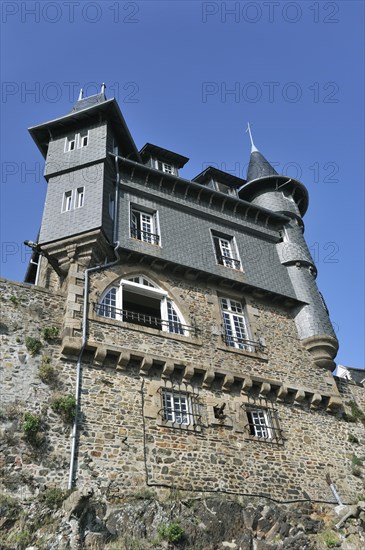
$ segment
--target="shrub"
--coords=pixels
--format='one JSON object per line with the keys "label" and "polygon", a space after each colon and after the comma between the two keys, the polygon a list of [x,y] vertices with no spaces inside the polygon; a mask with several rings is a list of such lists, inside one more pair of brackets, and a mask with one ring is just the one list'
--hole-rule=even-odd
{"label": "shrub", "polygon": [[170,542],[177,542],[181,540],[184,535],[184,531],[182,527],[176,522],[169,522],[171,523],[161,525],[158,529],[158,532],[161,537]]}
{"label": "shrub", "polygon": [[62,417],[64,421],[71,424],[75,417],[75,413],[76,401],[74,396],[69,395],[67,396],[57,396],[52,399],[51,406],[52,410],[58,414]]}
{"label": "shrub", "polygon": [[57,339],[59,335],[59,330],[57,327],[53,326],[48,326],[50,327],[45,327],[43,330],[43,336],[46,341],[49,342],[53,341]]}
{"label": "shrub", "polygon": [[15,306],[19,305],[19,303],[20,303],[18,298],[14,295],[11,295],[9,299]]}
{"label": "shrub", "polygon": [[31,414],[33,413],[26,412],[24,415],[24,420],[23,425],[22,427],[25,434],[28,435],[34,434],[39,431],[41,424],[41,420],[39,416],[35,415]]}
{"label": "shrub", "polygon": [[21,508],[20,503],[14,498],[4,493],[0,493],[0,517],[7,517],[13,519],[17,518],[20,512]]}
{"label": "shrub", "polygon": [[33,337],[27,337],[25,341],[25,343],[27,350],[32,354],[30,355],[35,355],[39,352],[42,347],[42,343],[37,339]]}
{"label": "shrub", "polygon": [[66,499],[70,492],[59,488],[54,487],[52,488],[46,488],[43,493],[41,493],[39,498],[41,502],[45,503],[49,507],[55,509],[60,508],[64,500]]}
{"label": "shrub", "polygon": [[53,385],[56,383],[57,379],[57,372],[51,364],[50,361],[51,361],[49,357],[44,355],[42,359],[41,363],[38,369],[38,373],[40,378],[44,383],[48,384]]}

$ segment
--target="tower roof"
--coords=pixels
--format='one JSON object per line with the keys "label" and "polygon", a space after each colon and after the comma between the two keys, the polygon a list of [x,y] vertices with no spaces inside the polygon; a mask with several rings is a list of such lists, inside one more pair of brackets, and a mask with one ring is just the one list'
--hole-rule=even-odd
{"label": "tower roof", "polygon": [[249,164],[247,174],[247,182],[251,181],[255,179],[261,178],[278,174],[276,171],[262,154],[255,148],[251,152]]}
{"label": "tower roof", "polygon": [[87,97],[82,97],[82,92],[81,90],[80,96],[78,100],[72,108],[69,114],[73,114],[74,113],[104,102],[107,100],[104,92],[101,92],[97,94]]}

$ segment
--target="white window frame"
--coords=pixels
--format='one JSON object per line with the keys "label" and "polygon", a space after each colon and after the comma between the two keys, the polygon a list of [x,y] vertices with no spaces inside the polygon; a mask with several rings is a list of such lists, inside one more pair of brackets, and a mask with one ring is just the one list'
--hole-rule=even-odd
{"label": "white window frame", "polygon": [[80,187],[76,189],[75,204],[75,209],[83,207],[85,202],[85,187]]}
{"label": "white window frame", "polygon": [[75,150],[76,149],[77,141],[77,135],[74,135],[72,138],[66,137],[65,142],[65,147],[64,151],[66,152],[70,152]]}
{"label": "white window frame", "polygon": [[64,212],[68,212],[72,210],[73,198],[73,191],[71,190],[64,192],[63,197],[62,207],[61,211]]}
{"label": "white window frame", "polygon": [[220,308],[223,321],[224,339],[227,346],[248,351],[254,351],[254,347],[245,341],[251,340],[249,327],[245,310],[243,304],[237,300],[225,297],[220,297]]}
{"label": "white window frame", "polygon": [[218,265],[222,265],[231,269],[238,271],[242,271],[242,265],[239,256],[238,251],[235,240],[234,236],[223,235],[218,232],[211,230],[215,255]]}
{"label": "white window frame", "polygon": [[148,244],[152,244],[156,246],[161,246],[161,239],[160,235],[157,211],[148,211],[132,204],[130,206],[130,237]]}
{"label": "white window frame", "polygon": [[[78,148],[82,148],[88,146],[89,142],[89,129],[87,132],[83,132],[78,134]],[[86,139],[86,144],[85,142]]]}
{"label": "white window frame", "polygon": [[[184,318],[174,302],[168,297],[168,293],[157,287],[146,277],[142,275],[134,277],[139,279],[138,283],[129,279],[122,279],[118,287],[114,286],[107,289],[104,293],[99,303],[102,307],[102,312],[100,316],[119,320],[123,322],[123,316],[116,312],[115,309],[123,311],[123,294],[125,290],[134,293],[154,298],[160,302],[161,330],[168,333],[187,336],[188,332],[185,327]],[[110,298],[109,293],[115,289],[115,298]]]}
{"label": "white window frame", "polygon": [[168,390],[162,389],[162,400],[163,420],[166,422],[183,426],[188,426],[192,424],[192,405],[190,396],[186,393],[179,392],[172,390]]}
{"label": "white window frame", "polygon": [[176,170],[174,166],[174,165],[171,164],[160,160],[156,159],[155,163],[155,167],[159,170],[165,173],[174,175],[175,173],[176,175]]}
{"label": "white window frame", "polygon": [[255,437],[259,439],[267,440],[271,440],[275,438],[275,430],[273,414],[269,409],[259,408],[261,407],[254,408],[248,407],[246,411],[248,421],[249,435]]}

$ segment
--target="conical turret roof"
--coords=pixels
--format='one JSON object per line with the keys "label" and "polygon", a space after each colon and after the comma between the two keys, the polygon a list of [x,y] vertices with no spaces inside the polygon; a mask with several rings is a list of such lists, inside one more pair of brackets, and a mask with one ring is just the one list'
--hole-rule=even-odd
{"label": "conical turret roof", "polygon": [[247,182],[248,182],[256,179],[279,174],[276,171],[267,160],[256,148],[252,148],[247,174]]}

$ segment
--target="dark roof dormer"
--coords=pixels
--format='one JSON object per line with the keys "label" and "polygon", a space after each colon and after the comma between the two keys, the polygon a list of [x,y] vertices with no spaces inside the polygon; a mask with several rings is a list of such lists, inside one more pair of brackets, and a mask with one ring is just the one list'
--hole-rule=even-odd
{"label": "dark roof dormer", "polygon": [[149,143],[146,143],[140,151],[139,153],[144,164],[167,173],[178,175],[178,169],[182,168],[190,159],[186,157],[171,151]]}
{"label": "dark roof dormer", "polygon": [[237,190],[243,186],[247,182],[242,179],[223,171],[211,166],[210,166],[191,180],[200,184],[221,192],[233,195],[237,195]]}

